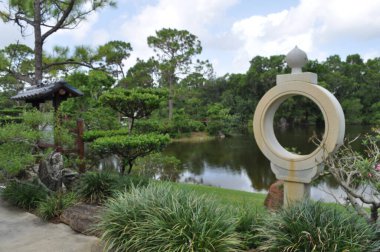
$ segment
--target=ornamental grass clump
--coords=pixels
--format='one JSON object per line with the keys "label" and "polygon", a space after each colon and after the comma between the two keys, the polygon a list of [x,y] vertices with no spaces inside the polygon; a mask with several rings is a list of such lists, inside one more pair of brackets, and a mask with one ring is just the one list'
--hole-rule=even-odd
{"label": "ornamental grass clump", "polygon": [[36,208],[40,201],[44,200],[48,197],[48,193],[44,187],[36,183],[30,182],[18,182],[14,181],[10,182],[2,192],[3,198],[8,201],[13,205],[28,210],[32,210]]}
{"label": "ornamental grass clump", "polygon": [[240,251],[242,243],[236,229],[238,220],[229,214],[224,207],[213,199],[198,195],[190,191],[182,190],[165,183],[151,183],[147,187],[138,189],[132,188],[130,192],[118,193],[116,197],[107,202],[104,212],[97,227],[103,234],[101,238],[104,242],[107,250],[116,251],[169,251],[173,252],[178,251]]}
{"label": "ornamental grass clump", "polygon": [[67,208],[73,205],[77,202],[77,197],[75,193],[71,192],[65,194],[61,193],[57,193],[49,197],[45,200],[40,202],[38,205],[37,209],[37,213],[41,218],[45,220],[49,220],[55,217],[57,217]]}
{"label": "ornamental grass clump", "polygon": [[355,213],[350,212],[317,202],[306,201],[284,209],[277,213],[267,217],[266,221],[260,226],[256,227],[256,233],[255,238],[260,241],[259,251],[318,251],[323,252],[346,251],[379,251],[380,245],[376,232],[375,227],[369,224]]}
{"label": "ornamental grass clump", "polygon": [[112,196],[117,182],[117,177],[113,174],[105,172],[88,172],[80,178],[80,181],[77,192],[79,197],[83,199],[85,202],[93,204],[100,204],[104,202],[108,197]]}

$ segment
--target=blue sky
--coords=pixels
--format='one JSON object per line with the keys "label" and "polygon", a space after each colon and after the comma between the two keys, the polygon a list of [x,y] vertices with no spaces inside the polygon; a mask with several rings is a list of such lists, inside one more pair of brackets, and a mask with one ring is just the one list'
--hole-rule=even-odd
{"label": "blue sky", "polygon": [[[185,29],[198,36],[202,43],[203,51],[199,58],[211,60],[218,76],[228,73],[246,72],[249,66],[249,60],[258,55],[267,56],[278,54],[287,54],[296,44],[307,53],[310,59],[325,60],[327,56],[338,54],[344,59],[348,54],[359,53],[365,59],[379,57],[380,51],[380,0],[226,0],[119,0],[117,8],[107,8],[93,14],[75,30],[57,32],[47,42],[44,48],[48,50],[55,45],[67,46],[80,45],[89,45],[95,47],[111,40],[121,40],[130,42],[134,50],[130,58],[125,62],[127,66],[133,66],[137,57],[145,59],[153,55],[153,51],[147,46],[146,38],[161,28],[169,28]],[[0,42],[1,47],[19,40],[32,46],[32,36],[21,39],[16,26],[0,24],[0,31],[2,35]]]}

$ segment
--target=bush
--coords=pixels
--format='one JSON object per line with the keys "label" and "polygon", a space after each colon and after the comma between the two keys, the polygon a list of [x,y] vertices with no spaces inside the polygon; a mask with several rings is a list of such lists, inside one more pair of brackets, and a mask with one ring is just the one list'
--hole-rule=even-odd
{"label": "bush", "polygon": [[86,202],[93,204],[99,204],[103,203],[106,199],[112,195],[115,188],[116,182],[117,184],[117,179],[115,175],[110,173],[102,172],[88,172],[81,177],[78,189],[78,196]]}
{"label": "bush", "polygon": [[238,220],[230,216],[226,210],[214,200],[203,196],[199,196],[193,193],[178,189],[166,183],[158,184],[151,183],[145,188],[138,190],[134,188],[128,193],[119,193],[116,198],[112,199],[108,202],[98,225],[98,229],[103,233],[101,239],[106,243],[106,250],[119,251],[213,251],[239,251],[243,244],[235,230]]}
{"label": "bush", "polygon": [[259,249],[266,251],[280,251],[323,251],[327,252],[334,251],[379,251],[380,247],[380,240],[375,241],[376,235],[374,227],[370,225],[356,214],[317,202],[306,201],[283,210],[278,213],[268,217],[262,226],[256,228],[255,239],[261,239]]}
{"label": "bush", "polygon": [[109,197],[113,196],[115,191],[128,191],[132,187],[144,187],[149,184],[149,179],[144,177],[122,176],[117,175],[119,174],[104,172],[88,172],[81,177],[78,189],[77,190],[78,196],[86,202],[93,204],[101,204],[105,202]]}
{"label": "bush", "polygon": [[121,129],[111,130],[92,130],[84,132],[83,139],[87,142],[91,142],[101,137],[107,137],[114,136],[127,135],[129,134],[129,130],[126,128],[119,128]]}
{"label": "bush", "polygon": [[259,245],[258,240],[255,236],[257,234],[254,228],[261,225],[265,220],[266,215],[264,213],[260,213],[255,209],[253,209],[252,205],[246,203],[237,207],[230,208],[234,210],[230,215],[237,216],[238,220],[236,230],[242,237],[245,247],[250,249],[255,248]]}
{"label": "bush", "polygon": [[32,210],[36,208],[39,202],[44,200],[47,198],[48,194],[44,187],[35,183],[25,182],[10,182],[3,191],[2,194],[3,197],[12,204],[18,207],[28,210]]}
{"label": "bush", "polygon": [[122,165],[120,173],[123,175],[125,171],[126,166],[129,166],[128,174],[131,172],[133,164],[136,158],[145,156],[153,152],[157,152],[163,149],[170,141],[169,136],[152,133],[149,134],[122,136],[102,137],[95,140],[91,145],[91,149],[96,153],[100,155],[109,155],[114,154],[118,156],[122,161]]}
{"label": "bush", "polygon": [[58,193],[52,196],[47,198],[45,201],[41,201],[38,205],[37,210],[38,215],[43,219],[46,220],[52,219],[54,217],[58,217],[63,211],[64,210],[69,207],[76,203],[77,199],[77,196],[73,193],[71,192],[66,194]]}
{"label": "bush", "polygon": [[137,188],[142,187],[146,187],[150,182],[149,178],[141,176],[117,176],[117,182],[115,186],[115,191],[128,191],[132,188],[134,187]]}

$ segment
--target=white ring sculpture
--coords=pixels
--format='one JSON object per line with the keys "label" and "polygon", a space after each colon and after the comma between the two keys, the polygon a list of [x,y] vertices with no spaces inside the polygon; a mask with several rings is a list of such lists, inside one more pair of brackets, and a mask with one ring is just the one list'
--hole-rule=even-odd
{"label": "white ring sculpture", "polygon": [[[344,113],[337,99],[328,91],[322,87],[308,82],[295,80],[282,83],[269,90],[261,99],[256,108],[254,116],[253,125],[254,135],[259,148],[263,153],[271,162],[271,167],[277,178],[283,180],[304,183],[310,183],[313,178],[321,171],[323,159],[329,154],[335,151],[343,142],[345,128],[344,121]],[[320,144],[312,153],[305,155],[299,155],[290,152],[280,145],[274,133],[273,125],[274,115],[278,108],[286,99],[296,95],[305,96],[314,102],[322,112],[325,123],[325,132]]]}

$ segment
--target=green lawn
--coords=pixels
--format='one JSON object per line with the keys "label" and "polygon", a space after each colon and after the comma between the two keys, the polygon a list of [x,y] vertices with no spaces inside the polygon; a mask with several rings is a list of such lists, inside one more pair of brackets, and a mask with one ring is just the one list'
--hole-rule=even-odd
{"label": "green lawn", "polygon": [[254,208],[262,212],[265,208],[264,205],[264,200],[267,194],[254,193],[242,191],[228,189],[216,187],[201,185],[195,184],[177,183],[173,183],[180,188],[194,191],[201,194],[211,195],[223,203],[230,204],[240,204],[245,205],[250,204]]}

